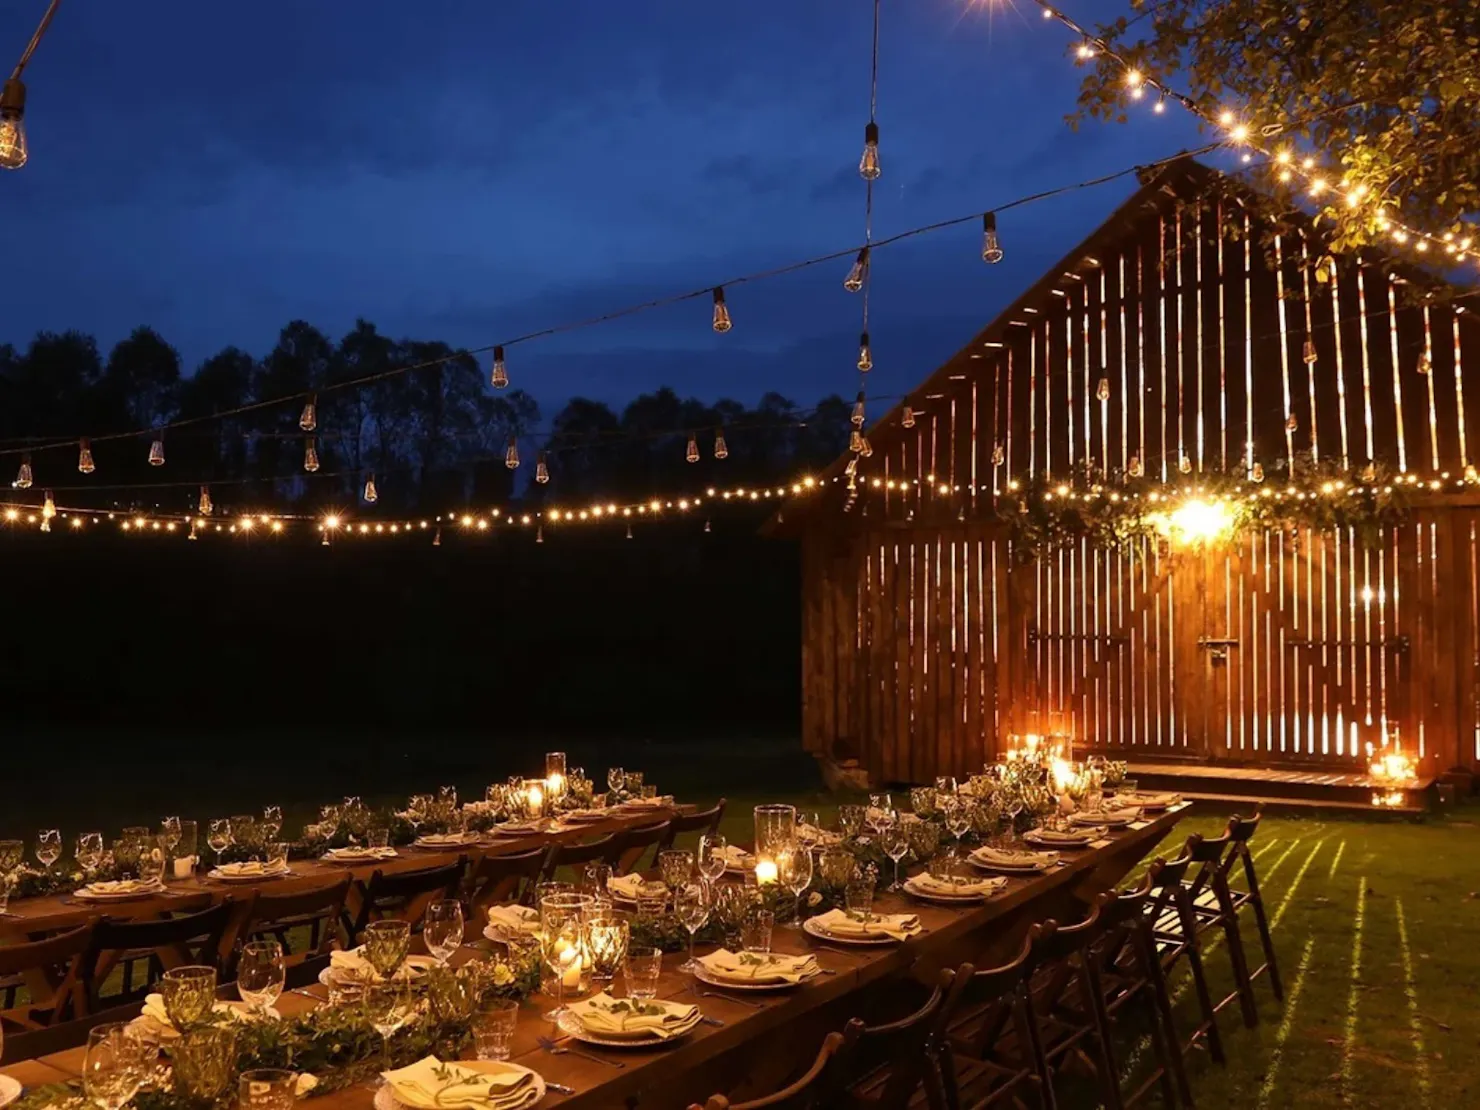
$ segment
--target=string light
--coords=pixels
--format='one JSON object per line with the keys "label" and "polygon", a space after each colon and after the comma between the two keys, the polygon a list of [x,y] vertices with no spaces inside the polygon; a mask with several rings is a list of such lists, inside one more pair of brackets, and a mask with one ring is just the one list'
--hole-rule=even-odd
{"label": "string light", "polygon": [[505,360],[504,347],[501,345],[497,345],[493,348],[491,378],[491,385],[496,389],[502,389],[508,387],[509,381]]}
{"label": "string light", "polygon": [[983,215],[983,239],[982,260],[994,264],[1002,261],[1004,254],[999,239],[995,212],[989,211]]}
{"label": "string light", "polygon": [[861,248],[843,284],[845,289],[850,292],[859,292],[863,288],[870,261],[870,246]]}
{"label": "string light", "polygon": [[731,330],[732,324],[730,313],[726,304],[723,287],[716,287],[713,291],[713,308],[712,327],[715,332],[722,334]]}
{"label": "string light", "polygon": [[28,159],[28,146],[23,119],[25,106],[26,92],[24,83],[15,77],[6,81],[0,94],[0,168],[15,170],[24,166]]}
{"label": "string light", "polygon": [[306,437],[303,467],[306,472],[315,474],[320,468],[320,462],[316,447],[315,436]]}
{"label": "string light", "polygon": [[860,428],[866,423],[865,402],[865,394],[860,390],[857,395],[850,417],[851,422],[855,427]]}
{"label": "string light", "polygon": [[367,478],[364,486],[363,495],[363,500],[368,504],[375,504],[378,500],[378,492],[375,481],[373,472],[371,472]]}
{"label": "string light", "polygon": [[57,515],[57,511],[52,492],[51,490],[46,490],[44,494],[43,506],[41,513],[44,520],[49,520]]}
{"label": "string light", "polygon": [[550,479],[547,459],[545,451],[541,450],[537,456],[535,480],[538,484],[544,485],[548,483]]}
{"label": "string light", "polygon": [[505,465],[510,470],[515,470],[519,467],[520,463],[518,450],[517,439],[513,434],[508,437],[505,453]]}
{"label": "string light", "polygon": [[208,485],[202,484],[200,488],[198,500],[198,511],[201,516],[206,517],[211,515],[213,511],[213,503]]}
{"label": "string light", "polygon": [[33,483],[32,467],[29,454],[24,454],[18,469],[17,477],[14,483],[15,488],[24,490],[30,488]]}
{"label": "string light", "polygon": [[717,460],[723,460],[727,458],[729,453],[723,429],[716,430],[714,446],[714,458]]}
{"label": "string light", "polygon": [[864,147],[859,166],[860,176],[867,181],[877,180],[881,175],[881,170],[879,154],[879,130],[876,122],[870,121],[866,126]]}
{"label": "string light", "polygon": [[860,372],[866,373],[873,369],[873,364],[869,333],[864,330],[860,335],[857,367]]}
{"label": "string light", "polygon": [[913,409],[908,403],[902,406],[901,421],[901,426],[906,429],[914,427],[916,423],[915,414]]}
{"label": "string light", "polygon": [[701,455],[696,434],[691,433],[689,437],[685,454],[685,458],[687,462],[692,464],[700,461]]}
{"label": "string light", "polygon": [[92,452],[90,446],[90,442],[86,437],[80,441],[79,448],[78,471],[83,474],[93,474],[96,468]]}
{"label": "string light", "polygon": [[165,465],[165,456],[162,435],[158,435],[153,441],[151,445],[148,457],[148,461],[149,465],[158,467]]}
{"label": "string light", "polygon": [[316,398],[311,393],[303,408],[299,420],[299,428],[306,432],[315,432],[317,425]]}

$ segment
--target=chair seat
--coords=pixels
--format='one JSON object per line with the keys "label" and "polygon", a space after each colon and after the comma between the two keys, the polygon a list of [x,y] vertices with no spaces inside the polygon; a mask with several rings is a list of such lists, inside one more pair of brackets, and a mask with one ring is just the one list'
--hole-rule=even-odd
{"label": "chair seat", "polygon": [[999,1099],[1011,1097],[1013,1091],[1023,1082],[1034,1078],[1033,1068],[1027,1062],[1008,1063],[1000,1059],[981,1060],[952,1052],[951,1061],[955,1072],[959,1110],[975,1110],[988,1105]]}

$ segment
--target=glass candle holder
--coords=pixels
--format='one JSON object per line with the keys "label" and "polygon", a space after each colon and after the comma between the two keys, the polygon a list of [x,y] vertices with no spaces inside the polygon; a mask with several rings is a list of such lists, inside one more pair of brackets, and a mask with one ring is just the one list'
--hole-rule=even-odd
{"label": "glass candle holder", "polygon": [[755,838],[754,851],[758,857],[768,857],[774,860],[778,855],[794,847],[796,839],[796,808],[788,804],[766,804],[755,807],[753,813]]}
{"label": "glass candle holder", "polygon": [[253,1069],[241,1073],[238,1080],[238,1110],[291,1110],[296,1099],[297,1073],[284,1069]]}
{"label": "glass candle holder", "polygon": [[587,926],[587,944],[591,957],[591,977],[595,982],[610,983],[622,966],[630,943],[630,924],[611,910],[593,916]]}

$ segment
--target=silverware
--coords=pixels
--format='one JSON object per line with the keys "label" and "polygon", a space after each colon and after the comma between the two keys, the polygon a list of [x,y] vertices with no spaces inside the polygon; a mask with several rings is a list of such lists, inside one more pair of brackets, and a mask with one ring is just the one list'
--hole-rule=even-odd
{"label": "silverware", "polygon": [[691,984],[687,989],[697,997],[702,998],[712,997],[759,1010],[764,1008],[764,1003],[754,1000],[742,998],[703,989]]}
{"label": "silverware", "polygon": [[707,1015],[701,1015],[700,1020],[701,1023],[716,1027],[722,1027],[726,1024],[723,1020]]}
{"label": "silverware", "polygon": [[619,1068],[625,1068],[626,1064],[622,1061],[601,1057],[577,1048],[573,1048],[568,1045],[558,1043],[551,1038],[542,1036],[537,1039],[537,1043],[547,1052],[552,1055],[572,1054],[581,1058]]}
{"label": "silverware", "polygon": [[313,992],[311,988],[296,988],[288,990],[288,993],[299,995],[317,1001],[327,1001],[324,997]]}
{"label": "silverware", "polygon": [[548,1090],[565,1095],[572,1095],[576,1093],[574,1088],[561,1084],[546,1080],[544,1085]]}

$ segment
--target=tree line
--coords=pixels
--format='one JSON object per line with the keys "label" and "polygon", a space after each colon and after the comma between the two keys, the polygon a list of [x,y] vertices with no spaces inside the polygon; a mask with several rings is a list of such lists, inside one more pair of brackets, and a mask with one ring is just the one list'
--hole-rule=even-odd
{"label": "tree line", "polygon": [[[577,396],[544,424],[537,401],[523,389],[493,390],[486,365],[442,342],[391,338],[363,319],[336,343],[306,321],[290,322],[265,358],[229,346],[184,375],[178,352],[153,329],[141,326],[103,357],[94,337],[77,331],[38,333],[24,351],[0,344],[0,459],[0,466],[18,470],[22,451],[30,451],[35,488],[54,488],[70,504],[178,508],[194,505],[199,484],[209,484],[219,506],[340,505],[360,496],[371,473],[385,508],[411,510],[477,502],[608,497],[632,498],[712,484],[776,483],[803,469],[824,466],[846,446],[851,407],[833,394],[806,411],[778,393],[766,392],[753,407],[726,398],[712,403],[681,397],[668,387],[636,397],[619,412],[602,402]],[[301,400],[218,418],[218,414],[289,394],[309,394],[351,380],[441,360],[438,364],[318,397],[314,443],[320,470],[309,475],[303,465],[309,435],[300,428]],[[79,474],[77,446],[40,448],[81,434],[94,438],[95,474]],[[163,432],[164,466],[148,464],[153,431],[178,420],[192,423]],[[512,471],[504,461],[510,437],[518,444],[521,466]],[[542,450],[551,476],[547,486],[532,481]],[[685,461],[690,434],[699,441],[700,463]],[[728,457],[715,460],[715,434],[723,430]]]}

